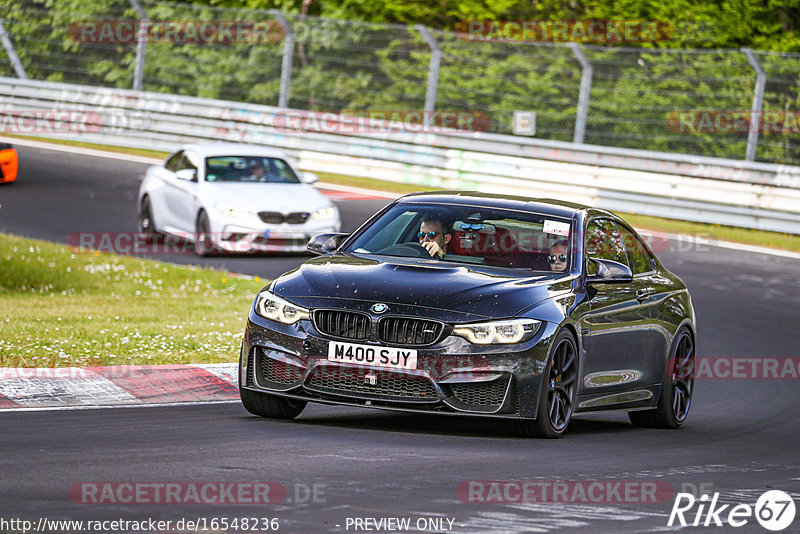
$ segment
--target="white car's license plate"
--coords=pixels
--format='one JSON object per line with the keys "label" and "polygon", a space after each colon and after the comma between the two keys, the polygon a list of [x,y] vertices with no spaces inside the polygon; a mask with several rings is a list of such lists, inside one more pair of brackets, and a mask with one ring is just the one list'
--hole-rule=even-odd
{"label": "white car's license plate", "polygon": [[329,345],[327,360],[333,362],[379,367],[403,369],[417,369],[417,351],[413,349],[364,345],[331,341]]}
{"label": "white car's license plate", "polygon": [[282,232],[268,229],[264,231],[264,237],[268,239],[307,239],[307,234],[300,232]]}

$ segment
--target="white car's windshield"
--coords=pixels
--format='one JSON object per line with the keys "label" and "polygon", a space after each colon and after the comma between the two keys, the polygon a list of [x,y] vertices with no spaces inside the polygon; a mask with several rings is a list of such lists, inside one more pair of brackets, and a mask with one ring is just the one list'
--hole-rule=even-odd
{"label": "white car's windshield", "polygon": [[540,214],[476,206],[463,206],[402,203],[387,211],[348,246],[347,252],[410,257],[511,268],[517,268],[556,272],[567,272],[571,258],[570,242],[571,224],[568,220]]}
{"label": "white car's windshield", "polygon": [[206,158],[206,171],[205,180],[209,182],[235,182],[290,183],[300,183],[299,179],[290,166],[282,159],[267,157],[221,156]]}

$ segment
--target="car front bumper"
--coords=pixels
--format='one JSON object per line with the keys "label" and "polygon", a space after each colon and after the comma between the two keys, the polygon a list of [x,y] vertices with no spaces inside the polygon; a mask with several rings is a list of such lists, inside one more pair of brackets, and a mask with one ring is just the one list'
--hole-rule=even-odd
{"label": "car front bumper", "polygon": [[214,236],[215,245],[222,251],[232,253],[277,252],[304,252],[310,238],[321,233],[339,232],[340,224],[337,220],[326,224],[302,225],[292,225],[292,227],[260,227],[256,228],[237,224],[225,224]]}
{"label": "car front bumper", "polygon": [[[336,341],[353,342],[327,336],[316,329],[311,321],[300,321],[290,326],[262,318],[251,309],[243,341],[240,362],[240,387],[247,389],[289,398],[331,404],[381,408],[403,411],[530,419],[535,418],[547,356],[557,325],[542,323],[533,338],[525,342],[512,345],[475,345],[458,336],[449,335],[447,327],[438,342],[428,346],[414,346],[418,354],[417,368],[413,370],[390,369],[328,361],[328,345]],[[376,341],[366,341],[362,343],[379,347],[387,345]]]}

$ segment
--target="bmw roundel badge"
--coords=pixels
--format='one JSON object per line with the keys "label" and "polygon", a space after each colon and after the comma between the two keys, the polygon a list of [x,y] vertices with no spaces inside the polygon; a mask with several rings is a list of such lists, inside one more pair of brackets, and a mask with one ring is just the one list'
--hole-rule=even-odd
{"label": "bmw roundel badge", "polygon": [[371,309],[374,313],[381,314],[387,311],[389,306],[383,303],[376,303],[371,306]]}

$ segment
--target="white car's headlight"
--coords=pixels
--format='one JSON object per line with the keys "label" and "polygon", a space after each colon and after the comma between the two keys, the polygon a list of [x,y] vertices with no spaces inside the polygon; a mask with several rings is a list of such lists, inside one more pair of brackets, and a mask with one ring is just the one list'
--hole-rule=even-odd
{"label": "white car's headlight", "polygon": [[252,213],[247,209],[243,207],[230,205],[219,205],[218,208],[220,214],[225,217],[230,218],[247,218],[252,216]]}
{"label": "white car's headlight", "polygon": [[295,305],[287,301],[268,291],[262,291],[258,296],[255,308],[257,313],[265,318],[287,324],[293,324],[302,319],[309,319],[310,315],[309,310]]}
{"label": "white car's headlight", "polygon": [[453,334],[463,337],[475,344],[508,344],[517,343],[529,339],[537,330],[541,322],[533,319],[513,319],[508,320],[458,325],[453,329]]}
{"label": "white car's headlight", "polygon": [[328,220],[334,218],[336,211],[335,207],[330,206],[328,207],[321,208],[312,214],[312,218],[316,220]]}

